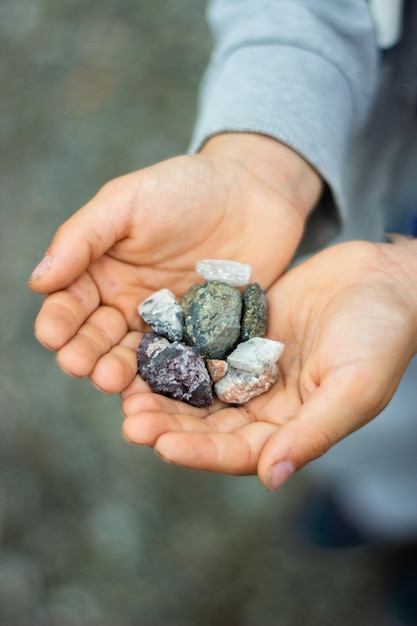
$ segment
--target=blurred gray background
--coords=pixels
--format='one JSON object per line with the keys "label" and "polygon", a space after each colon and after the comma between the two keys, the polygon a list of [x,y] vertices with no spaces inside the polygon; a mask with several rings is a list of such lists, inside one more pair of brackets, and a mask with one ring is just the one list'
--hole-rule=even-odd
{"label": "blurred gray background", "polygon": [[42,300],[26,288],[26,281],[60,223],[89,199],[107,180],[186,150],[196,112],[196,89],[212,45],[204,19],[204,0],[0,0],[0,280],[1,359],[0,366],[0,626],[379,626],[384,623],[379,608],[380,580],[376,561],[361,552],[334,554],[309,548],[292,535],[292,517],[310,489],[302,471],[275,495],[267,494],[254,478],[225,477],[193,472],[163,464],[151,450],[131,447],[120,435],[121,417],[118,398],[102,395],[86,381],[69,378],[58,369],[53,356],[33,339],[33,322]]}

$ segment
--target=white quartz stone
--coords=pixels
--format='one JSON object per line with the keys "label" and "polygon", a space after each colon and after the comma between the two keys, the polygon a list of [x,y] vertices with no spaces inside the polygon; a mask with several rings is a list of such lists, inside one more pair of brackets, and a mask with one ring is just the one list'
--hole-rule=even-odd
{"label": "white quartz stone", "polygon": [[240,343],[234,351],[228,356],[227,361],[230,367],[240,370],[257,374],[264,372],[270,365],[275,364],[283,352],[284,344],[278,341],[258,337],[254,337],[245,342]]}
{"label": "white quartz stone", "polygon": [[167,338],[171,341],[180,341],[182,338],[184,325],[182,308],[176,300],[174,294],[168,289],[161,289],[153,294],[138,306],[138,312],[149,326],[157,333]]}
{"label": "white quartz stone", "polygon": [[196,265],[196,272],[206,280],[215,280],[223,282],[233,287],[243,286],[249,283],[252,267],[249,265],[237,262],[225,260],[216,260],[205,260],[199,261]]}

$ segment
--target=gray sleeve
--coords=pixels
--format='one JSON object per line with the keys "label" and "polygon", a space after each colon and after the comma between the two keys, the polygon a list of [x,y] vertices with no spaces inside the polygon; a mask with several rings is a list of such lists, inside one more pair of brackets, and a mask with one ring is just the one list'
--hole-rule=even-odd
{"label": "gray sleeve", "polygon": [[223,132],[257,132],[280,140],[298,152],[318,170],[328,187],[312,216],[309,231],[315,231],[318,240],[313,245],[320,245],[343,220],[344,210],[342,176],[344,159],[352,137],[359,132],[367,116],[375,87],[377,71],[377,50],[372,20],[365,0],[212,0],[208,8],[208,18],[215,44],[213,55],[201,85],[199,111],[190,150],[198,151],[210,137]]}

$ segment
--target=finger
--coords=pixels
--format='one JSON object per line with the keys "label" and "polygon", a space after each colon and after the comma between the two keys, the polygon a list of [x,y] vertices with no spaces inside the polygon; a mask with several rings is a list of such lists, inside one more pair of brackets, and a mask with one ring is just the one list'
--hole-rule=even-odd
{"label": "finger", "polygon": [[[149,385],[137,374],[128,386],[123,389],[120,394],[122,402],[123,403],[128,397],[133,396],[148,392],[151,390]],[[134,413],[139,412],[139,410],[133,410],[129,413]],[[124,415],[128,415],[129,414],[123,411]]]}
{"label": "finger", "polygon": [[329,382],[317,389],[299,409],[293,418],[286,422],[271,438],[266,444],[261,454],[258,469],[258,476],[263,485],[270,490],[276,489],[280,486],[296,471],[309,462],[323,455],[328,449],[347,435],[366,423],[371,417],[366,408],[367,403],[365,399],[357,398],[353,403],[348,384],[344,385],[339,377],[334,377]]}
{"label": "finger", "polygon": [[74,337],[58,352],[57,359],[58,363],[63,370],[74,376],[85,376],[90,374],[100,358],[109,352],[111,348],[118,344],[127,333],[128,329],[126,320],[122,313],[113,307],[101,306],[95,311],[79,329]]}
{"label": "finger", "polygon": [[129,175],[114,180],[107,184],[94,198],[78,211],[58,229],[44,258],[33,272],[29,281],[30,288],[41,293],[49,293],[68,286],[78,277],[96,260],[127,234],[130,228],[131,219],[137,187],[129,182]]}
{"label": "finger", "polygon": [[133,394],[128,395],[122,402],[122,412],[125,417],[142,415],[146,413],[166,413],[168,416],[173,415],[175,419],[179,418],[183,415],[201,419],[208,414],[207,408],[197,408],[183,402],[156,393],[152,393],[150,386],[137,376],[130,387],[134,385],[140,390]]}
{"label": "finger", "polygon": [[153,446],[158,438],[166,432],[210,432],[212,428],[207,417],[212,407],[197,408],[183,402],[171,399],[155,393],[149,393],[150,387],[138,377],[135,380],[135,385],[139,392],[126,396],[122,404],[122,412],[125,418],[122,430],[126,439],[135,444]]}
{"label": "finger", "polygon": [[156,394],[144,394],[143,404],[144,408],[148,403],[150,407],[149,412],[145,411],[135,415],[125,418],[122,428],[123,436],[130,442],[137,445],[144,445],[154,447],[160,436],[168,432],[210,432],[211,428],[202,417],[197,417],[188,413],[182,413],[175,414],[164,411],[156,411],[152,404]]}
{"label": "finger", "polygon": [[[123,427],[123,433],[126,439],[136,444],[154,446],[158,438],[165,433],[172,432],[232,432],[249,423],[248,413],[235,408],[227,408],[217,411],[213,406],[199,409],[182,402],[173,400],[154,393],[149,393],[149,386],[143,383],[142,392],[127,396],[122,404],[122,412],[126,418]],[[216,403],[217,408],[222,404]]]}
{"label": "finger", "polygon": [[40,343],[53,350],[59,350],[72,338],[85,321],[100,304],[100,297],[97,287],[88,273],[84,273],[68,288],[50,295],[45,300],[35,322],[35,334]]}
{"label": "finger", "polygon": [[140,340],[141,334],[134,330],[126,335],[119,344],[115,346],[106,354],[99,359],[94,368],[90,376],[90,380],[94,386],[107,393],[119,393],[131,384],[137,373],[137,365],[136,350]]}
{"label": "finger", "polygon": [[248,475],[256,473],[259,456],[263,447],[276,428],[273,424],[262,423],[252,423],[233,433],[221,433],[169,432],[160,436],[156,442],[154,449],[164,460],[188,468],[235,475]]}

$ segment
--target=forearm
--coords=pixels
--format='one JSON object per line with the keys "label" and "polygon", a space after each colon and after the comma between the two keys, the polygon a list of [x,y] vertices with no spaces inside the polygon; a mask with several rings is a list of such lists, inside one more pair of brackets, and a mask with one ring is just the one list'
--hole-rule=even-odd
{"label": "forearm", "polygon": [[307,223],[306,234],[308,245],[304,246],[303,253],[320,248],[331,240],[350,217],[350,208],[346,196],[343,178],[350,144],[365,121],[372,104],[378,73],[377,51],[372,22],[367,5],[363,0],[342,0],[340,4],[327,0],[313,0],[308,3],[296,0],[290,3],[284,0],[248,0],[244,2],[229,0],[211,0],[209,22],[216,45],[200,91],[199,113],[190,147],[191,152],[199,151],[212,137],[228,133],[255,133],[273,138],[291,148],[315,168],[327,185],[327,193],[323,194],[312,219]]}

